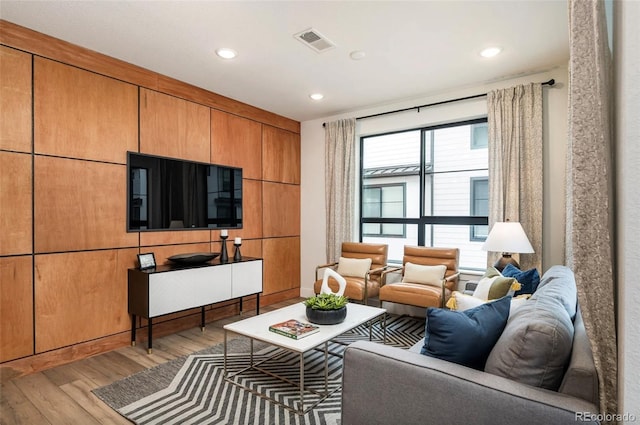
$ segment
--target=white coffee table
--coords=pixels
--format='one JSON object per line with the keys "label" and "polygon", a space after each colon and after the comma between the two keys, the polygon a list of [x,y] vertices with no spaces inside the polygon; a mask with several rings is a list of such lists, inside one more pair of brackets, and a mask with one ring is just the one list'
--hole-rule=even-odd
{"label": "white coffee table", "polygon": [[[328,388],[328,344],[330,340],[358,326],[376,319],[384,320],[386,315],[385,309],[351,303],[347,307],[347,315],[345,321],[336,325],[322,325],[320,331],[316,333],[297,340],[269,331],[270,325],[292,319],[308,322],[305,313],[306,308],[303,303],[297,303],[286,307],[236,322],[224,325],[224,374],[225,380],[297,413],[303,415],[340,388],[335,388],[330,392]],[[261,368],[260,364],[269,359],[254,364],[253,351],[253,340],[258,340],[299,354],[300,376],[299,384],[288,379],[274,374]],[[265,394],[248,387],[233,378],[251,369],[258,370],[289,383],[299,388],[300,398],[298,408],[287,405]],[[250,365],[227,376],[227,332],[232,332],[250,338]],[[319,392],[304,386],[304,354],[324,344],[324,392]],[[305,391],[321,397],[310,404],[305,410]]]}

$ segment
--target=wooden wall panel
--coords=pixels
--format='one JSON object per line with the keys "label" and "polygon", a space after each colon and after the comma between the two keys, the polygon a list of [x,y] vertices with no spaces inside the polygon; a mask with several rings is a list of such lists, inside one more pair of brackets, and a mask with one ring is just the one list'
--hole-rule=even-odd
{"label": "wooden wall panel", "polygon": [[260,123],[219,111],[211,110],[211,162],[243,168],[243,179],[262,179],[262,127]]}
{"label": "wooden wall panel", "polygon": [[24,152],[32,152],[32,55],[0,45],[0,117],[0,149]]}
{"label": "wooden wall panel", "polygon": [[157,245],[178,244],[182,244],[208,242],[211,240],[210,230],[191,230],[189,231],[178,231],[146,232],[140,232],[140,247]]}
{"label": "wooden wall panel", "polygon": [[263,180],[287,183],[300,184],[300,157],[301,153],[300,146],[300,136],[301,135],[265,125],[263,127],[263,145],[262,149],[263,155]]}
{"label": "wooden wall panel", "polygon": [[300,134],[300,123],[296,121],[194,86],[125,62],[20,26],[0,19],[0,43],[41,56],[89,70],[143,87],[159,91],[209,106],[224,111],[245,117],[291,131]]}
{"label": "wooden wall panel", "polygon": [[21,256],[0,258],[0,362],[3,362],[34,354],[33,337],[33,295],[32,272],[32,256]]}
{"label": "wooden wall panel", "polygon": [[177,254],[203,252],[212,252],[210,242],[204,242],[206,243],[190,244],[167,245],[161,246],[153,246],[140,248],[140,253],[146,253],[150,252],[154,253],[155,260],[157,265],[170,264],[172,263],[167,258]]}
{"label": "wooden wall panel", "polygon": [[34,115],[35,119],[34,138],[35,152],[59,156],[96,160],[126,164],[126,150],[136,151],[138,146],[137,141],[137,118],[138,92],[135,86],[110,78],[45,59],[36,57],[34,64],[34,90],[35,94]]}
{"label": "wooden wall panel", "polygon": [[156,88],[158,75],[145,69],[50,36],[29,29],[4,20],[0,20],[0,43],[44,57],[85,69],[121,80],[151,88]]}
{"label": "wooden wall panel", "polygon": [[[300,123],[233,100],[19,26],[0,19],[0,95],[1,109],[0,128],[0,210],[0,278],[1,359],[3,370],[18,362],[40,370],[56,364],[106,351],[128,342],[130,321],[126,304],[126,269],[137,265],[137,252],[154,252],[159,265],[169,256],[181,252],[220,251],[219,231],[126,232],[126,151],[132,151],[239,166],[244,169],[244,229],[230,230],[229,255],[233,255],[233,237],[243,237],[242,255],[265,258],[265,303],[281,301],[299,294],[300,257],[299,216],[291,217],[290,203],[299,210],[299,187],[300,173]],[[234,302],[210,309],[218,314],[234,314]],[[183,319],[170,320],[167,329],[176,330],[192,325]],[[262,240],[265,217],[275,238]],[[154,96],[154,110],[149,110],[149,96]],[[21,263],[14,271],[3,266]],[[271,206],[265,216],[262,204]],[[145,93],[146,106],[142,104],[141,92]],[[266,200],[263,180],[267,180]],[[6,314],[20,319],[5,319]]]}
{"label": "wooden wall panel", "polygon": [[32,254],[32,159],[30,154],[7,152],[0,152],[0,255]]}
{"label": "wooden wall panel", "polygon": [[254,180],[243,179],[243,228],[238,230],[229,230],[229,236],[239,236],[243,238],[261,238],[263,235],[263,224],[262,211],[263,207],[262,188],[262,182]]}
{"label": "wooden wall panel", "polygon": [[192,160],[209,163],[210,158],[210,108],[201,105],[161,93],[141,88],[140,95],[140,152],[168,157]]}
{"label": "wooden wall panel", "polygon": [[266,295],[282,291],[300,287],[300,237],[293,237],[291,238],[280,238],[264,239],[262,246],[263,264],[264,294]]}
{"label": "wooden wall panel", "polygon": [[264,237],[295,236],[300,235],[300,186],[296,185],[267,182],[263,182],[263,231]]}
{"label": "wooden wall panel", "polygon": [[241,249],[241,254],[246,257],[251,257],[262,258],[262,240],[258,239],[248,240],[243,238]]}
{"label": "wooden wall panel", "polygon": [[138,246],[138,233],[126,233],[126,166],[60,158],[35,156],[35,249],[38,253],[126,247]]}
{"label": "wooden wall panel", "polygon": [[268,124],[294,132],[300,133],[300,123],[291,119],[273,113],[232,99],[182,82],[163,75],[158,75],[158,90],[162,92],[209,106],[216,109]]}
{"label": "wooden wall panel", "polygon": [[130,326],[130,317],[127,312],[127,269],[137,265],[136,260],[137,249],[122,249],[38,255],[35,257],[36,279],[35,286],[36,296],[35,309],[36,353],[78,343],[128,330]]}

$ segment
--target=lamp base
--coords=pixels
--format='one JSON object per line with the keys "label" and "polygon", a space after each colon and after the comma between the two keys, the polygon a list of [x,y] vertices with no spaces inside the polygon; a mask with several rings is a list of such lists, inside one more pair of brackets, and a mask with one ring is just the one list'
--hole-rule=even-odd
{"label": "lamp base", "polygon": [[510,253],[503,253],[501,257],[494,263],[494,269],[495,267],[498,271],[502,272],[505,267],[509,264],[513,265],[519,269],[520,267],[519,263],[513,258],[512,257]]}

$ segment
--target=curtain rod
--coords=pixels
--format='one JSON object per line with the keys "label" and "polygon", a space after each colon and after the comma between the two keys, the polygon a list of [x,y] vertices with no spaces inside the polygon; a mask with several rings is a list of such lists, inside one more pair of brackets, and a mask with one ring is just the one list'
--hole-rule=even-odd
{"label": "curtain rod", "polygon": [[[452,99],[438,102],[422,105],[395,110],[364,116],[355,118],[356,120],[360,120],[365,119],[387,115],[397,113],[408,111],[416,109],[419,111],[422,107],[423,108],[440,105],[450,103],[482,97],[487,95],[489,93],[481,93],[483,94],[472,95],[470,96]],[[541,83],[543,85],[553,86],[555,83],[555,79],[549,79],[551,80]],[[326,123],[322,123],[323,127],[325,127]]]}

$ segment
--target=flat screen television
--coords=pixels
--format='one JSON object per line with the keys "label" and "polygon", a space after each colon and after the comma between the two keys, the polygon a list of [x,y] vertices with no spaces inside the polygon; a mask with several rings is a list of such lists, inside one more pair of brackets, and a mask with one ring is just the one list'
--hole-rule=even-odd
{"label": "flat screen television", "polygon": [[127,152],[128,195],[127,210],[127,232],[189,229],[227,229],[242,228],[242,169],[240,168]]}

